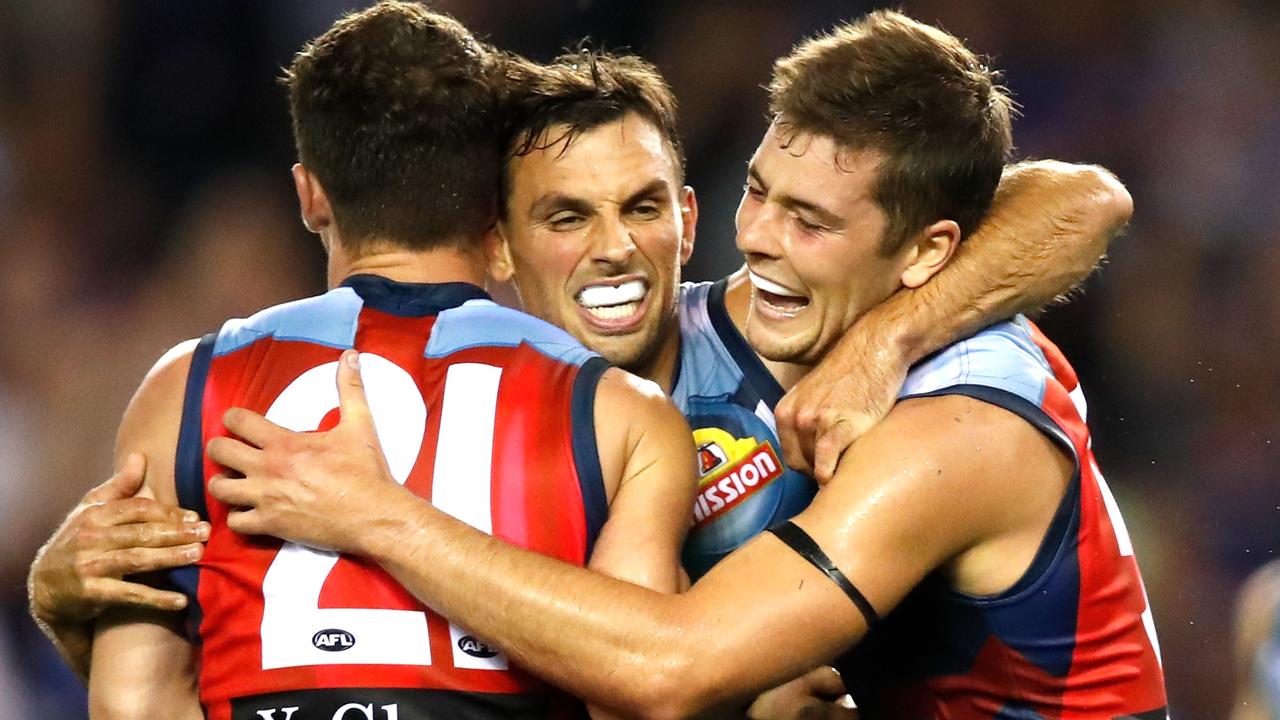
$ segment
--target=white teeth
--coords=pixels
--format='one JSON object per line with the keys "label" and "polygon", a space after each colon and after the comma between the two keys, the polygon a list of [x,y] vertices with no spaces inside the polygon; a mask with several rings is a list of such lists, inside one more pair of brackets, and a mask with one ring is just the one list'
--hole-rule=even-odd
{"label": "white teeth", "polygon": [[808,299],[804,295],[760,276],[749,270],[748,273],[751,283],[757,288],[773,294],[785,297],[800,299]]}
{"label": "white teeth", "polygon": [[599,319],[606,320],[616,320],[632,316],[639,308],[639,303],[635,302],[631,302],[620,305],[587,308],[587,311],[593,316]]}
{"label": "white teeth", "polygon": [[617,286],[597,285],[584,288],[579,292],[578,303],[590,310],[612,306],[620,306],[637,302],[644,297],[646,290],[645,282],[638,280],[632,280]]}

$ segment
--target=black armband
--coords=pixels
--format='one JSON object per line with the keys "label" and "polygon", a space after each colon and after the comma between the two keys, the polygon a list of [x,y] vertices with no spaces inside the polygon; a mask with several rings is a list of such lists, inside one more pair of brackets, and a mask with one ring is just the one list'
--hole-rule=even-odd
{"label": "black armband", "polygon": [[815,567],[821,571],[849,597],[864,617],[869,628],[874,627],[880,619],[875,609],[866,598],[836,566],[811,537],[802,529],[789,520],[767,530]]}

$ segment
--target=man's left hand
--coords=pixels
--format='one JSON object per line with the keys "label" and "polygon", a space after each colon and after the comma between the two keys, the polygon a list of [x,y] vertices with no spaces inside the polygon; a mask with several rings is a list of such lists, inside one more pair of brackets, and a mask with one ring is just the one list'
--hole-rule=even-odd
{"label": "man's left hand", "polygon": [[790,468],[813,477],[822,485],[830,480],[842,455],[851,445],[890,412],[910,366],[897,344],[880,339],[875,332],[876,326],[861,322],[851,328],[822,361],[786,394],[776,407],[775,416],[786,463]]}
{"label": "man's left hand", "polygon": [[358,353],[348,350],[341,358],[337,375],[341,421],[329,432],[296,432],[286,429],[249,410],[233,407],[223,416],[226,430],[242,439],[219,437],[208,442],[207,453],[211,459],[243,477],[214,476],[208,483],[209,494],[233,508],[228,517],[228,527],[241,534],[268,535],[318,548],[359,554],[364,531],[405,491],[392,478],[375,430],[358,369]]}

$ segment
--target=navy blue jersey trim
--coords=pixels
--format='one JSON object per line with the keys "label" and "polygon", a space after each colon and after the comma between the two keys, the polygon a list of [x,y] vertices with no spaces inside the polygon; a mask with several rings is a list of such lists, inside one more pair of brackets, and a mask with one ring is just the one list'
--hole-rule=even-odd
{"label": "navy blue jersey trim", "polygon": [[[216,340],[219,333],[210,333],[201,338],[193,352],[186,385],[175,459],[174,477],[177,499],[180,506],[197,512],[202,519],[208,521],[209,517],[204,491],[203,398]],[[171,586],[188,597],[187,628],[189,638],[194,642],[198,640],[198,631],[203,618],[198,596],[199,570],[194,565],[168,570],[167,579]]]}
{"label": "navy blue jersey trim", "polygon": [[217,333],[209,333],[202,338],[193,352],[185,390],[174,472],[176,494],[180,507],[196,511],[204,521],[209,519],[204,493],[203,410],[203,397],[210,366]]}
{"label": "navy blue jersey trim", "polygon": [[988,386],[968,384],[949,387],[923,394],[908,396],[902,399],[951,395],[962,395],[1003,408],[1018,415],[1063,447],[1074,461],[1074,471],[1031,564],[1015,584],[1006,590],[993,596],[976,597],[958,593],[954,593],[967,601],[994,602],[1013,598],[1033,587],[1052,567],[1064,542],[1077,530],[1080,487],[1080,466],[1075,449],[1065,431],[1039,407],[1022,397],[1005,390]]}
{"label": "navy blue jersey trim", "polygon": [[360,274],[347,277],[340,285],[353,289],[364,302],[364,306],[401,317],[423,317],[436,315],[443,311],[457,307],[470,300],[479,299],[489,300],[490,296],[480,287],[467,283],[457,282],[432,284],[422,283],[401,283],[379,275]]}
{"label": "navy blue jersey trim", "polygon": [[733,323],[726,308],[724,298],[728,282],[728,277],[714,283],[708,292],[706,309],[713,329],[735,362],[741,370],[747,383],[754,388],[770,410],[774,409],[785,393],[778,382]]}
{"label": "navy blue jersey trim", "polygon": [[970,384],[960,384],[925,393],[903,396],[900,400],[951,395],[964,395],[1003,408],[1018,415],[1056,442],[1078,463],[1074,446],[1064,429],[1060,426],[1040,407],[1023,397],[1006,390],[986,385]]}
{"label": "navy blue jersey trim", "polygon": [[602,357],[593,357],[585,362],[579,369],[574,381],[571,400],[572,447],[577,475],[579,480],[587,526],[587,557],[589,558],[595,542],[608,515],[608,503],[596,439],[594,409],[597,386],[602,376],[611,366]]}

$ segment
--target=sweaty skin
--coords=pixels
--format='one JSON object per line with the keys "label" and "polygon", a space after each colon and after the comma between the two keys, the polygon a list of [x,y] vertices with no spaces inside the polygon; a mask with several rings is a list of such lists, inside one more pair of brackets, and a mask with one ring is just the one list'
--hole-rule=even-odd
{"label": "sweaty skin", "polygon": [[[825,481],[847,447],[889,411],[910,362],[1000,316],[1036,309],[1070,289],[1093,269],[1111,239],[1132,213],[1132,200],[1121,184],[1105,169],[1046,161],[1016,164],[1007,170],[985,223],[958,250],[955,258],[929,284],[917,290],[903,289],[861,317],[825,359],[794,385],[774,411],[788,464],[804,470],[816,451],[816,476]],[[92,633],[91,620],[100,607],[123,601],[160,610],[178,609],[186,601],[181,595],[160,593],[143,584],[122,579],[125,574],[188,564],[191,538],[207,532],[195,524],[164,520],[168,511],[144,499],[139,507],[125,489],[105,497],[92,490],[36,557],[29,580],[32,615],[73,667],[87,674]],[[110,546],[103,547],[101,531],[84,527],[102,517],[127,523],[110,532]],[[671,366],[663,365],[649,379],[669,384]],[[148,552],[127,558],[121,552]],[[81,513],[80,508],[96,506],[92,513]]]}
{"label": "sweaty skin", "polygon": [[[591,702],[631,715],[660,718],[681,717],[736,703],[829,661],[856,642],[867,628],[861,614],[832,582],[768,533],[735,552],[682,595],[664,595],[514,548],[474,531],[414,497],[358,459],[360,449],[378,445],[359,388],[358,372],[343,362],[338,381],[357,389],[344,394],[343,421],[330,433],[293,434],[248,411],[232,409],[225,418],[228,428],[247,443],[225,439],[207,448],[212,459],[246,476],[212,478],[208,490],[222,501],[247,509],[231,513],[227,525],[239,533],[275,535],[373,558],[416,596],[492,640],[520,664]],[[1051,441],[1013,413],[969,398],[950,396],[903,401],[854,447],[810,507],[795,519],[858,586],[880,613],[886,613],[927,573],[940,568],[958,591],[975,594],[998,592],[1015,582],[1029,564],[1071,474],[1071,462]],[[309,521],[315,508],[338,502],[342,502],[361,533],[337,533]],[[311,510],[276,499],[302,485],[312,488]],[[1016,472],[1025,482],[1004,481]]]}
{"label": "sweaty skin", "polygon": [[[597,443],[610,513],[595,543],[589,566],[594,571],[664,593],[676,592],[681,578],[678,559],[696,484],[689,458],[693,453],[690,428],[654,385],[612,368],[600,379],[595,400]],[[198,700],[195,653],[182,628],[183,616],[178,613],[114,606],[101,614],[96,622],[89,687],[91,715],[96,718],[203,717]],[[173,467],[187,374],[194,342],[188,342],[167,353],[146,378],[124,414],[117,447],[138,449],[150,458],[143,494],[169,506],[177,505]],[[483,277],[484,259],[478,242],[469,250],[453,248],[413,253],[392,251],[349,258],[339,247],[332,251],[332,279],[371,272],[419,282],[461,281],[474,283]],[[352,453],[352,461],[376,464],[379,472],[388,472],[380,447],[365,443],[362,452]],[[337,521],[341,512],[307,518],[307,522],[340,534],[346,525]]]}

